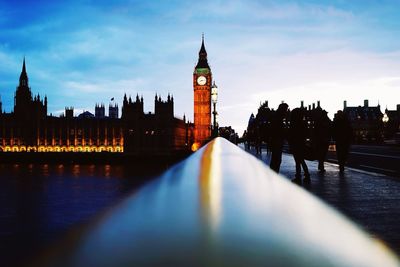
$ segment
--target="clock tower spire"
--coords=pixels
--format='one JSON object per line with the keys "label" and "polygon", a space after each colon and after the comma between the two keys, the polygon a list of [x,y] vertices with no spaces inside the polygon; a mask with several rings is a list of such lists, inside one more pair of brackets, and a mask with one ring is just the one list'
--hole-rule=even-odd
{"label": "clock tower spire", "polygon": [[202,36],[202,42],[201,47],[199,53],[199,57],[198,62],[196,66],[196,68],[206,68],[210,69],[209,64],[208,66],[207,54],[204,43],[204,33]]}
{"label": "clock tower spire", "polygon": [[199,56],[197,64],[195,67],[193,75],[194,99],[194,140],[198,145],[202,145],[206,143],[211,137],[211,95],[212,75],[211,70],[208,63],[207,57],[207,53],[205,48],[204,39],[204,35],[203,33],[201,47],[199,51]]}

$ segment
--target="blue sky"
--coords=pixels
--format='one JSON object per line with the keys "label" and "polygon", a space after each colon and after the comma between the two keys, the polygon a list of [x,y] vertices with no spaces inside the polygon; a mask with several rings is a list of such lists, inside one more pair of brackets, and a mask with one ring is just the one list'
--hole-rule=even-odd
{"label": "blue sky", "polygon": [[193,114],[192,74],[197,58],[201,40],[201,32],[205,33],[207,51],[214,78],[219,88],[219,125],[231,125],[242,133],[251,112],[255,112],[262,101],[269,100],[270,106],[275,108],[284,99],[292,107],[297,107],[302,99],[307,105],[320,100],[331,116],[342,107],[343,100],[347,100],[350,106],[362,105],[364,99],[369,99],[371,104],[394,109],[400,100],[400,1],[250,1],[246,0],[220,1],[113,1],[4,1],[0,1],[0,93],[5,111],[11,111],[23,57],[26,56],[28,74],[33,93],[47,94],[49,101],[49,111],[58,116],[66,106],[74,106],[77,111],[88,110],[93,112],[95,103],[108,103],[112,96],[121,104],[124,92],[135,97],[137,93],[145,98],[145,111],[153,111],[154,94],[159,93],[165,98],[169,92],[175,96],[175,116],[182,117],[184,113],[192,120]]}

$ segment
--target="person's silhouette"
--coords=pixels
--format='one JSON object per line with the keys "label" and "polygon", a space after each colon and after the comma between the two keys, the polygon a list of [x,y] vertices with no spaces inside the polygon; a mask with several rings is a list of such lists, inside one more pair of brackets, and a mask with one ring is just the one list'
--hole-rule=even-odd
{"label": "person's silhouette", "polygon": [[345,165],[349,151],[352,138],[352,128],[346,114],[339,110],[335,116],[333,123],[333,136],[336,142],[336,147],[337,157],[339,165],[340,173],[343,174]]}
{"label": "person's silhouette", "polygon": [[321,172],[325,172],[324,163],[327,153],[329,147],[329,143],[331,138],[331,121],[327,115],[326,111],[321,109],[317,114],[314,125],[314,140],[316,154],[318,162],[318,170]]}
{"label": "person's silhouette", "polygon": [[301,168],[303,168],[304,174],[304,182],[310,182],[310,175],[306,164],[304,159],[305,155],[306,145],[306,132],[307,130],[304,119],[304,114],[303,110],[299,108],[295,108],[291,113],[290,118],[289,143],[290,149],[295,161],[296,167],[296,172],[295,179],[293,179],[294,182],[299,183],[301,182]]}
{"label": "person's silhouette", "polygon": [[276,172],[279,173],[281,163],[282,155],[283,144],[285,139],[285,130],[283,120],[286,116],[288,108],[288,105],[285,103],[281,103],[273,116],[271,123],[270,132],[270,137],[271,157],[270,168]]}

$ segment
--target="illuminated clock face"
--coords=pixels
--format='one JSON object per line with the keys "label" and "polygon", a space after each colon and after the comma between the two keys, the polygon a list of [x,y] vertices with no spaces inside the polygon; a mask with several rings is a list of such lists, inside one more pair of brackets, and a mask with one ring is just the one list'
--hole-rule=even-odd
{"label": "illuminated clock face", "polygon": [[205,85],[207,81],[206,77],[202,76],[199,76],[197,79],[197,83],[200,85]]}

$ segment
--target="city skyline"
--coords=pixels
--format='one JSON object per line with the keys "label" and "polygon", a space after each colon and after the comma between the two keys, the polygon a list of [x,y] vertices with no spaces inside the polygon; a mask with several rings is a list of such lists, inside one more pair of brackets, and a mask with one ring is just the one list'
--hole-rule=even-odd
{"label": "city skyline", "polygon": [[[199,40],[203,31],[214,79],[219,87],[219,125],[232,125],[241,135],[251,113],[255,113],[260,103],[268,100],[273,109],[282,101],[286,101],[291,108],[299,106],[302,99],[308,105],[320,99],[322,107],[328,109],[330,118],[335,111],[342,108],[344,99],[351,106],[362,105],[364,99],[369,99],[371,105],[381,104],[382,111],[387,107],[393,110],[398,102],[400,55],[397,37],[399,5],[392,2],[365,1],[359,4],[333,0],[329,5],[322,1],[291,1],[262,3],[257,1],[230,1],[187,3],[179,1],[148,3],[137,1],[119,1],[114,4],[99,1],[95,3],[75,1],[69,4],[61,3],[22,1],[16,4],[10,1],[1,3],[0,38],[0,93],[4,109],[8,112],[12,111],[13,96],[18,79],[22,58],[26,55],[28,72],[33,94],[48,95],[49,101],[48,112],[58,116],[66,106],[74,106],[77,111],[87,110],[93,112],[96,103],[108,103],[113,96],[120,107],[124,93],[131,94],[133,98],[137,93],[146,99],[151,100],[156,93],[166,97],[170,93],[176,97],[176,115],[182,117],[184,113],[193,122],[193,107],[192,74],[197,58]],[[144,108],[146,112],[153,110],[152,101],[148,101]]]}

